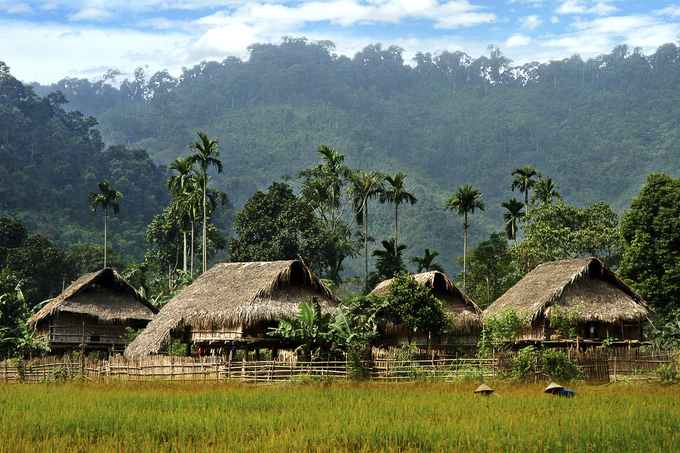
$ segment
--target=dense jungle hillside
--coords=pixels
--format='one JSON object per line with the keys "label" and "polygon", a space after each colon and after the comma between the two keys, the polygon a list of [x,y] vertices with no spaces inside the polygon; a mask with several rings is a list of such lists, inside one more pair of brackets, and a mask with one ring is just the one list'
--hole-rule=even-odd
{"label": "dense jungle hillside", "polygon": [[[666,43],[649,56],[621,45],[605,55],[584,61],[577,55],[563,60],[517,66],[497,48],[489,47],[487,55],[474,58],[461,52],[417,55],[412,64],[406,64],[399,46],[370,45],[351,58],[335,55],[333,42],[285,37],[280,45],[252,44],[248,61],[232,57],[187,68],[176,78],[166,71],[147,75],[142,68],[120,82],[121,74],[112,69],[98,81],[67,78],[51,86],[13,87],[36,92],[31,101],[15,101],[4,81],[0,101],[3,128],[0,138],[0,214],[29,217],[28,225],[47,233],[61,247],[77,241],[99,243],[101,218],[90,213],[85,198],[98,180],[112,178],[125,197],[115,222],[113,244],[128,260],[141,260],[143,230],[150,217],[168,204],[164,167],[178,156],[187,156],[187,145],[202,130],[219,139],[225,171],[212,177],[214,186],[227,192],[236,210],[258,189],[264,190],[284,174],[293,175],[320,162],[315,149],[324,143],[345,155],[349,167],[389,173],[406,172],[406,186],[419,200],[416,205],[400,208],[399,240],[409,246],[404,256],[421,255],[425,247],[441,252],[439,261],[451,275],[460,269],[453,263],[462,253],[463,231],[461,218],[442,210],[443,200],[466,182],[482,192],[487,209],[470,217],[470,241],[473,245],[503,227],[500,203],[522,195],[510,191],[511,170],[530,164],[557,183],[566,203],[581,207],[603,200],[619,213],[627,209],[649,173],[657,171],[680,177],[680,47]],[[374,205],[372,233],[379,242],[393,234],[394,207]],[[29,113],[18,102],[34,103],[38,113]]]}

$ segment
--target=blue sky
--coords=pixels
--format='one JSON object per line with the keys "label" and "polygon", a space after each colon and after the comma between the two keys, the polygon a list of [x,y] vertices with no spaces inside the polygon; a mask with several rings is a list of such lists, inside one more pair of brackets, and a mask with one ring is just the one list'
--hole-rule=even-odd
{"label": "blue sky", "polygon": [[585,59],[609,52],[618,44],[627,44],[631,51],[639,46],[645,54],[653,53],[660,44],[678,41],[680,34],[680,1],[646,0],[350,0],[313,1],[260,0],[0,0],[0,60],[10,66],[12,74],[24,82],[37,81],[45,85],[69,76],[99,80],[108,69],[115,68],[131,79],[135,68],[143,66],[148,75],[164,68],[178,76],[183,66],[192,66],[203,60],[222,60],[228,56],[247,58],[247,45],[256,42],[279,43],[282,36],[306,37],[311,40],[332,40],[338,54],[351,56],[370,43],[395,44],[405,49],[404,58],[409,61],[416,52],[464,51],[474,58],[484,55],[489,44],[498,47],[516,66],[527,62],[566,58],[578,53]]}

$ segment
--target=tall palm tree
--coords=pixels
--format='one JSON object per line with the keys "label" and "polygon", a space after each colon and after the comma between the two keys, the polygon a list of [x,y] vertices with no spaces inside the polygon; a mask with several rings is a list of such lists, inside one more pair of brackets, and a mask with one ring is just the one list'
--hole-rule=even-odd
{"label": "tall palm tree", "polygon": [[531,198],[532,204],[538,201],[542,204],[551,204],[554,198],[561,202],[563,199],[562,195],[556,190],[560,187],[552,181],[552,177],[546,177],[548,178],[538,180],[534,186],[534,194]]}
{"label": "tall palm tree", "polygon": [[395,225],[394,250],[395,258],[397,255],[398,233],[398,208],[400,204],[407,203],[414,205],[417,201],[416,197],[407,191],[404,186],[404,180],[407,174],[400,172],[393,178],[387,175],[385,179],[390,185],[390,187],[384,189],[381,193],[379,198],[381,203],[389,202],[395,205]]}
{"label": "tall palm tree", "polygon": [[195,199],[196,189],[194,181],[197,176],[195,166],[189,163],[187,158],[178,157],[169,165],[169,169],[178,172],[169,176],[167,180],[167,187],[175,198],[172,204],[172,211],[174,216],[178,218],[180,230],[183,236],[183,272],[188,273],[187,244],[187,227],[190,222],[192,229],[192,260],[193,258],[193,222],[196,220],[191,215],[193,207],[195,215],[195,206],[191,206]]}
{"label": "tall palm tree", "polygon": [[348,166],[343,163],[345,156],[334,149],[325,145],[321,145],[317,150],[317,154],[321,155],[323,162],[320,166],[321,173],[327,181],[328,189],[330,190],[331,212],[331,219],[335,219],[335,209],[339,206],[340,192],[343,185],[343,180],[350,176],[351,171]]}
{"label": "tall palm tree", "polygon": [[369,199],[379,196],[384,188],[383,182],[384,182],[386,175],[376,172],[365,173],[364,169],[360,169],[351,176],[351,186],[347,189],[352,198],[355,215],[358,226],[363,224],[364,228],[365,262],[365,292],[368,293],[368,243],[369,239],[368,232],[368,203]]}
{"label": "tall palm tree", "polygon": [[418,269],[416,273],[420,273],[424,270],[427,272],[433,271],[437,271],[444,272],[443,268],[437,263],[433,262],[435,258],[439,255],[438,251],[429,252],[431,251],[426,247],[424,251],[424,255],[422,258],[415,255],[414,254],[410,260],[410,262],[417,265]]}
{"label": "tall palm tree", "polygon": [[105,232],[104,255],[104,267],[107,267],[107,235],[108,213],[109,209],[112,209],[114,215],[120,213],[120,205],[117,201],[124,196],[122,193],[110,187],[110,180],[98,182],[99,193],[91,191],[90,192],[87,198],[90,203],[91,210],[95,213],[100,204],[105,213]]}
{"label": "tall palm tree", "polygon": [[525,215],[526,223],[528,226],[529,206],[529,191],[532,189],[536,182],[535,178],[541,178],[541,174],[534,169],[532,165],[529,165],[522,168],[518,168],[512,171],[511,175],[515,177],[511,184],[511,190],[514,191],[516,187],[519,191],[525,195]]}
{"label": "tall palm tree", "polygon": [[220,154],[218,146],[218,139],[208,139],[206,132],[198,132],[199,140],[189,144],[189,149],[199,151],[187,158],[187,163],[191,165],[197,165],[201,172],[202,179],[203,205],[202,264],[202,271],[204,274],[207,270],[207,220],[206,197],[207,192],[206,187],[208,179],[207,171],[211,166],[215,166],[220,174],[223,169],[222,163],[218,158]]}
{"label": "tall palm tree", "polygon": [[526,214],[522,211],[524,208],[524,204],[515,198],[503,203],[500,206],[508,211],[503,213],[503,218],[505,222],[505,229],[508,239],[515,241],[515,245],[517,244],[517,240],[516,236],[517,232],[517,221],[521,221],[521,219]]}
{"label": "tall palm tree", "polygon": [[468,221],[467,220],[468,214],[473,214],[478,209],[483,211],[485,207],[484,202],[481,200],[482,194],[479,190],[473,189],[471,184],[466,184],[463,186],[459,186],[456,193],[448,198],[444,201],[443,209],[455,211],[458,215],[464,217],[464,246],[463,263],[464,267],[463,272],[463,288],[465,289],[467,238]]}

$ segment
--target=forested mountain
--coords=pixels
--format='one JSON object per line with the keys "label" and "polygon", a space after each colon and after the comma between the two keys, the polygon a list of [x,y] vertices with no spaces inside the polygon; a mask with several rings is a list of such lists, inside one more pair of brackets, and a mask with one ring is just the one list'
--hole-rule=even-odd
{"label": "forested mountain", "polygon": [[[407,254],[422,254],[424,247],[439,251],[445,271],[455,273],[454,259],[462,254],[463,230],[459,217],[441,210],[444,199],[466,182],[482,192],[487,210],[474,214],[468,234],[472,245],[503,227],[500,204],[519,194],[510,192],[511,170],[529,164],[558,183],[565,202],[579,207],[602,200],[619,212],[625,210],[653,170],[680,176],[680,48],[668,43],[648,57],[623,45],[597,58],[584,61],[577,55],[564,60],[515,66],[500,50],[490,46],[488,55],[473,58],[463,53],[417,54],[413,67],[405,64],[400,47],[371,45],[351,58],[336,56],[331,41],[311,42],[303,38],[284,38],[280,45],[252,44],[248,61],[232,57],[187,68],[176,78],[164,71],[148,76],[139,68],[134,78],[111,84],[119,75],[113,70],[99,81],[65,79],[54,85],[32,87],[39,96],[22,95],[37,109],[30,121],[38,122],[38,109],[45,127],[34,131],[2,101],[3,123],[0,209],[3,213],[32,212],[37,217],[53,211],[51,223],[65,241],[98,241],[95,237],[69,237],[70,225],[94,221],[83,199],[99,180],[124,172],[115,187],[126,195],[119,222],[146,219],[165,206],[163,173],[142,155],[127,149],[145,149],[156,164],[166,164],[183,154],[199,129],[219,139],[225,172],[213,175],[213,184],[226,192],[237,209],[257,190],[264,189],[284,174],[293,175],[318,163],[317,146],[327,144],[345,155],[348,166],[392,174],[406,172],[410,190],[420,202],[400,209],[400,240],[409,246]],[[375,205],[372,232],[379,241],[390,236],[393,223],[393,208]],[[52,166],[51,176],[26,184],[40,165]],[[137,240],[140,229],[118,228],[125,240]],[[140,191],[137,207],[129,205],[132,190]],[[130,180],[135,189],[123,189],[122,182]],[[119,146],[102,153],[103,143]],[[74,112],[97,118],[98,125]],[[53,114],[62,106],[72,112]],[[49,186],[46,196],[35,194]]]}

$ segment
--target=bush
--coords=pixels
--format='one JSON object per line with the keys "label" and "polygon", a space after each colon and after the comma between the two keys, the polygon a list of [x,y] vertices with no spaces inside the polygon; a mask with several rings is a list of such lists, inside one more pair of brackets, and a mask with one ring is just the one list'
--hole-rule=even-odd
{"label": "bush", "polygon": [[660,365],[656,371],[656,375],[658,379],[662,384],[671,385],[676,384],[680,381],[680,377],[677,370],[675,365],[671,363],[672,364],[664,364]]}
{"label": "bush", "polygon": [[509,375],[512,380],[525,380],[535,373],[536,365],[536,359],[537,355],[535,346],[529,346],[518,351],[516,355],[508,358],[507,360],[509,367]]}
{"label": "bush", "polygon": [[565,352],[553,349],[545,351],[543,355],[543,372],[549,376],[552,380],[569,381],[579,379],[583,379],[585,375],[583,369],[574,361],[570,360]]}

